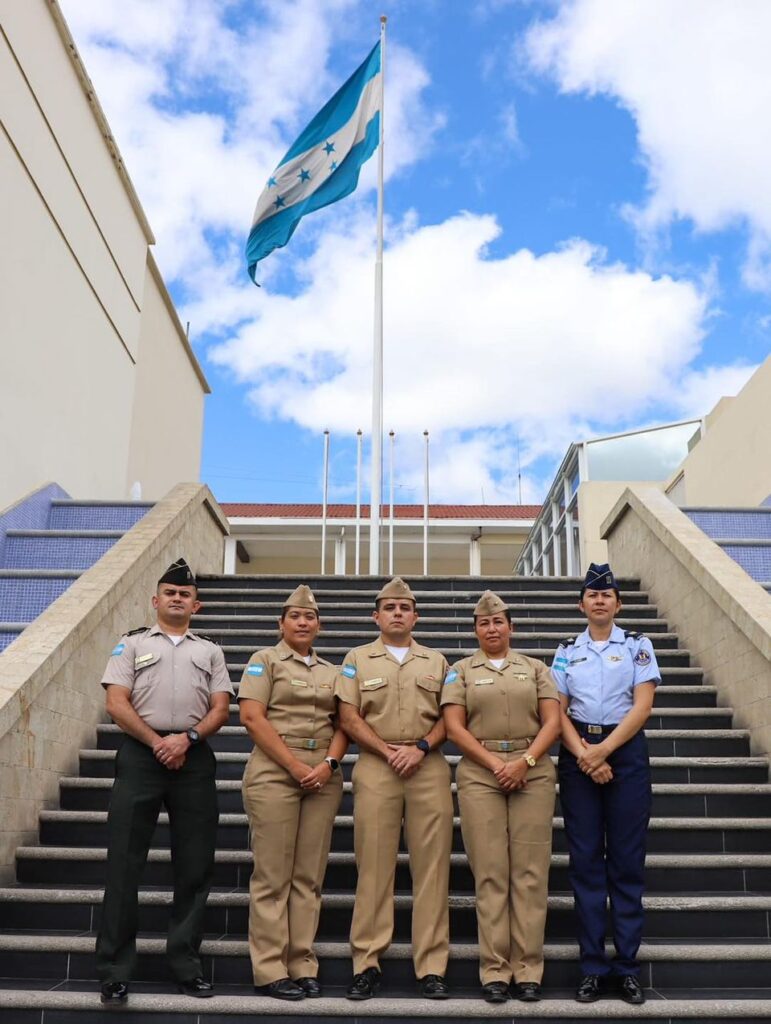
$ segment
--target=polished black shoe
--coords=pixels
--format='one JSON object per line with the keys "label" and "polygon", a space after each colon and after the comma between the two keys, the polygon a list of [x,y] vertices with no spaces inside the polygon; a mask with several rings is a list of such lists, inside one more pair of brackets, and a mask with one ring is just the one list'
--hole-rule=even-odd
{"label": "polished black shoe", "polygon": [[481,990],[482,996],[485,1001],[489,1003],[504,1003],[510,998],[509,986],[506,982],[500,981],[492,981],[482,985]]}
{"label": "polished black shoe", "polygon": [[109,1006],[115,1006],[125,1004],[128,998],[128,984],[121,982],[104,982],[100,988],[100,1000],[102,1004]]}
{"label": "polished black shoe", "polygon": [[305,999],[305,993],[301,987],[294,981],[286,977],[261,986],[255,986],[255,992],[264,995],[274,998],[287,1001],[295,1001]]}
{"label": "polished black shoe", "polygon": [[180,993],[198,998],[206,998],[214,996],[214,988],[212,984],[199,976],[190,980],[177,982],[177,988]]}
{"label": "polished black shoe", "polygon": [[542,997],[541,985],[536,982],[522,982],[514,984],[513,993],[518,1000],[526,1002],[532,1002],[539,1001]]}
{"label": "polished black shoe", "polygon": [[646,998],[642,987],[639,980],[636,976],[626,975],[620,981],[620,995],[622,1000],[630,1004],[637,1005],[645,1003]]}
{"label": "polished black shoe", "polygon": [[295,985],[302,989],[305,996],[309,998],[317,998],[322,996],[322,988],[316,977],[302,977],[294,980]]}
{"label": "polished black shoe", "polygon": [[448,984],[443,977],[435,974],[429,974],[418,980],[421,997],[429,999],[446,999],[450,996]]}
{"label": "polished black shoe", "polygon": [[590,974],[584,976],[581,980],[576,991],[575,999],[579,1002],[584,1003],[588,1003],[593,1002],[600,998],[602,991],[602,978],[598,975]]}
{"label": "polished black shoe", "polygon": [[364,972],[354,975],[353,982],[348,988],[346,994],[346,998],[353,1000],[365,1000],[371,998],[376,995],[379,989],[381,980],[381,973],[375,968],[367,968]]}

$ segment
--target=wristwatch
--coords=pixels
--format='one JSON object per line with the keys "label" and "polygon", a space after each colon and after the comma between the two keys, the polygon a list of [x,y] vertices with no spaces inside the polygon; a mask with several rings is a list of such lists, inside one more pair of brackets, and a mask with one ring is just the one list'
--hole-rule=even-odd
{"label": "wristwatch", "polygon": [[329,756],[323,759],[329,765],[332,772],[333,773],[339,769],[340,765],[339,761],[333,757]]}
{"label": "wristwatch", "polygon": [[536,763],[536,759],[529,753],[522,754],[523,760],[525,760],[529,768],[535,767]]}
{"label": "wristwatch", "polygon": [[185,733],[191,745],[196,745],[202,740],[198,732],[195,728],[188,728]]}
{"label": "wristwatch", "polygon": [[431,749],[429,743],[424,739],[420,739],[415,744],[417,748],[425,755],[429,754]]}

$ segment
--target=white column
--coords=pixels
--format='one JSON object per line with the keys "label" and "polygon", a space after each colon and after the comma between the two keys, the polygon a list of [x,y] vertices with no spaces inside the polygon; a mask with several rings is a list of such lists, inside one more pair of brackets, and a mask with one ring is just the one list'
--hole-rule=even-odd
{"label": "white column", "polygon": [[335,575],[345,575],[346,569],[346,553],[345,530],[342,528],[339,535],[335,540],[335,565],[334,569]]}
{"label": "white column", "polygon": [[481,542],[479,537],[471,537],[469,543],[469,574],[472,576],[481,576]]}
{"label": "white column", "polygon": [[231,536],[225,537],[224,550],[224,556],[223,573],[227,575],[236,575],[237,540]]}

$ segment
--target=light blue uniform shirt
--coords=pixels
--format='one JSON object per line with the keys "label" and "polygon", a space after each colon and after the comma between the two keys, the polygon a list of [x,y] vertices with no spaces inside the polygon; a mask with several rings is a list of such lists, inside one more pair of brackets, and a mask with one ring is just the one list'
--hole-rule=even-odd
{"label": "light blue uniform shirt", "polygon": [[633,706],[633,690],[638,683],[648,682],[659,683],[660,673],[650,640],[639,634],[628,634],[615,624],[608,640],[593,642],[587,629],[574,640],[564,642],[558,647],[551,670],[559,692],[570,697],[570,715],[572,719],[588,724],[617,725]]}

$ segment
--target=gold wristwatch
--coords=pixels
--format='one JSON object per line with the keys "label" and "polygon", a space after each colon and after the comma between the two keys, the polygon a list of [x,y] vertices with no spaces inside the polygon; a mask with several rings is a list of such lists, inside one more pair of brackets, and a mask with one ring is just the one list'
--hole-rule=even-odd
{"label": "gold wristwatch", "polygon": [[529,768],[535,767],[536,763],[536,759],[529,753],[522,754],[523,760],[525,760]]}

